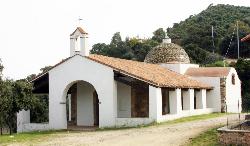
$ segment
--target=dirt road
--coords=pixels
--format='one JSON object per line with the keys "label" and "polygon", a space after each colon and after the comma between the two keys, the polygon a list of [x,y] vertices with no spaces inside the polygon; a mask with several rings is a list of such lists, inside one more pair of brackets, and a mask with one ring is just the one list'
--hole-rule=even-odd
{"label": "dirt road", "polygon": [[[211,119],[196,121],[174,124],[169,124],[154,126],[144,128],[140,128],[117,130],[111,130],[103,131],[87,132],[60,134],[55,134],[48,138],[40,140],[34,143],[22,143],[25,145],[68,145],[99,145],[112,146],[116,145],[123,146],[149,146],[153,145],[160,146],[172,145],[176,146],[179,145],[183,145],[188,142],[189,139],[194,137],[206,130],[210,128],[215,127],[221,124],[226,124],[226,116]],[[236,119],[238,115],[230,115],[230,119]]]}

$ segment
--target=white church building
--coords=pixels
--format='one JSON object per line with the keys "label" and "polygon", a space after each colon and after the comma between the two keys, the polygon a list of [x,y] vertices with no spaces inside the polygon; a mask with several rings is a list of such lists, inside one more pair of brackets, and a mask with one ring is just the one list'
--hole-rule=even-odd
{"label": "white church building", "polygon": [[189,58],[184,49],[177,45],[172,43],[170,39],[166,38],[162,43],[151,50],[146,57],[144,62],[140,62],[98,55],[90,54],[87,45],[88,34],[82,28],[78,27],[70,36],[70,56],[54,66],[46,72],[40,75],[33,80],[34,88],[33,93],[38,94],[49,95],[49,123],[30,123],[30,111],[20,111],[17,115],[17,131],[22,132],[38,130],[61,129],[70,129],[70,127],[123,127],[147,124],[154,122],[161,122],[187,116],[206,114],[214,112],[241,112],[241,83],[234,68],[228,67],[200,67],[196,64],[190,64]]}

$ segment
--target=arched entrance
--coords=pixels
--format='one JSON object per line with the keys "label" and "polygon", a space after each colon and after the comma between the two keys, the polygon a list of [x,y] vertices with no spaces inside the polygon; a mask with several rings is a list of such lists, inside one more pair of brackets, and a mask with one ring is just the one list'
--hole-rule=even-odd
{"label": "arched entrance", "polygon": [[99,124],[99,102],[98,95],[93,85],[85,81],[77,81],[73,83],[71,83],[66,95],[66,104],[67,122],[67,126],[69,129],[73,127],[80,126],[98,126]]}

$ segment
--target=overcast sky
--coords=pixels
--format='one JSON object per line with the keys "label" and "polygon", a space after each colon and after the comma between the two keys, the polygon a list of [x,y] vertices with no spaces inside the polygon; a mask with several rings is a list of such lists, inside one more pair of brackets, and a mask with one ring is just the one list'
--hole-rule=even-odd
{"label": "overcast sky", "polygon": [[123,39],[127,36],[131,37],[135,36],[144,37],[151,37],[153,31],[161,27],[165,29],[172,26],[175,23],[185,19],[192,15],[197,14],[208,7],[209,4],[228,4],[244,6],[250,6],[250,0],[0,0],[0,56],[5,68],[3,73],[5,77],[16,79],[24,78],[33,73],[39,73],[39,69],[47,65],[53,65],[65,58],[69,56],[69,34],[74,31],[78,24],[78,17],[82,18],[81,26],[85,31],[89,33],[89,44],[92,45],[100,42],[109,43],[112,36],[115,32],[121,32]]}

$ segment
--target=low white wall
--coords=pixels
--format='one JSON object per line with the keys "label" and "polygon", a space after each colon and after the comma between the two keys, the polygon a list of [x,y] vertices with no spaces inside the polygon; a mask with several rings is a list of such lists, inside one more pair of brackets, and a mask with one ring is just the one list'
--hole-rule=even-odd
{"label": "low white wall", "polygon": [[196,115],[207,114],[211,113],[216,112],[216,110],[212,108],[207,108],[205,109],[196,109],[191,111],[189,110],[184,110],[177,114],[172,114],[162,115],[161,120],[160,118],[160,122],[162,122],[176,119],[184,117],[192,116]]}
{"label": "low white wall", "polygon": [[155,119],[147,118],[116,118],[116,127],[132,127],[140,125],[144,125],[149,124],[153,122],[163,122],[171,120],[173,120],[184,117],[192,116],[196,115],[207,114],[211,113],[216,112],[216,110],[212,108],[208,108],[204,109],[196,109],[191,111],[189,110],[184,110],[177,114],[169,114],[160,116],[160,118],[158,118],[158,121],[153,120]]}
{"label": "low white wall", "polygon": [[151,123],[155,120],[153,120],[149,118],[116,118],[116,127],[134,127],[140,125],[146,125]]}
{"label": "low white wall", "polygon": [[117,117],[120,118],[127,118],[131,117],[131,87],[123,83],[119,82],[117,82],[117,103],[118,101],[117,108]]}
{"label": "low white wall", "polygon": [[20,132],[25,132],[23,131],[24,127],[24,124],[29,124],[30,122],[30,110],[24,111],[26,110],[22,110],[18,112],[17,115],[17,130],[18,134]]}
{"label": "low white wall", "polygon": [[23,128],[21,132],[25,132],[40,131],[45,131],[50,130],[49,124],[47,123],[26,123],[28,124],[23,124]]}

